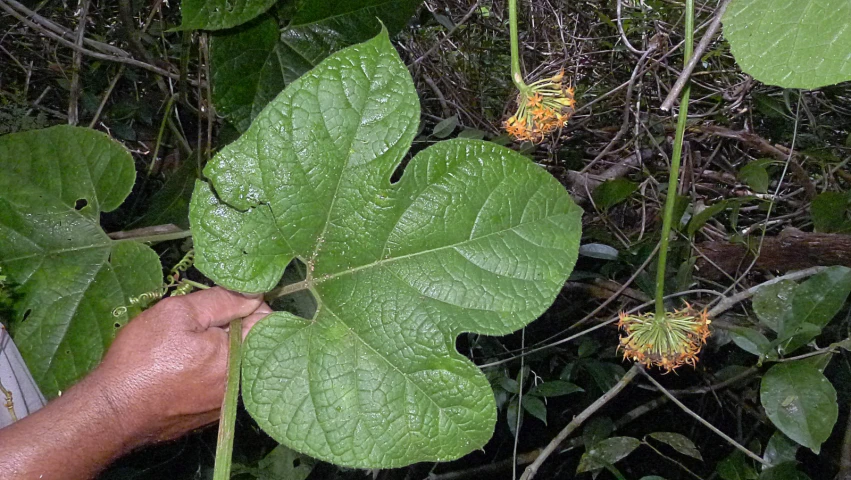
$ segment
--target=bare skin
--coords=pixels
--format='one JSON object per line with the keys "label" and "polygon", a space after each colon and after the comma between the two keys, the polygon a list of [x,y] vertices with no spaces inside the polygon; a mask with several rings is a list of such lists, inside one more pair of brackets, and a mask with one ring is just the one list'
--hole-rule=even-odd
{"label": "bare skin", "polygon": [[246,296],[219,288],[214,288],[182,297],[168,298],[141,314],[122,329],[100,365],[84,379],[39,411],[0,431],[0,478],[8,480],[29,479],[85,479],[93,477],[115,459],[140,446],[177,437],[217,420],[224,395],[228,346],[227,326],[232,320],[245,317],[242,336],[258,321],[271,311],[259,296]]}

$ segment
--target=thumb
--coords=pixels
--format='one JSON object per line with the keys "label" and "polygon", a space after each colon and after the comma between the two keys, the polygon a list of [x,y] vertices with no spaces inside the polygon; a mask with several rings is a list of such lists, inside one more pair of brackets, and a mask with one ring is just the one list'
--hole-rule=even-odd
{"label": "thumb", "polygon": [[212,327],[219,327],[227,325],[233,320],[247,316],[254,312],[263,303],[262,294],[243,294],[230,291],[220,287],[215,287],[193,293],[181,298],[195,315],[195,320],[205,329]]}

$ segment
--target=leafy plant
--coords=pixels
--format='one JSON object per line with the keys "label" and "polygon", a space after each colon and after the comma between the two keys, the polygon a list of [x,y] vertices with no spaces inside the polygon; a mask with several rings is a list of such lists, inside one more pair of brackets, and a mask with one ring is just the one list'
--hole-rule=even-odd
{"label": "leafy plant", "polygon": [[[496,418],[493,396],[485,376],[453,347],[456,335],[464,331],[495,335],[510,333],[536,318],[550,305],[576,261],[580,230],[580,210],[554,178],[515,152],[486,142],[459,139],[430,146],[411,159],[398,183],[389,182],[416,134],[419,116],[417,96],[408,73],[384,32],[374,39],[335,54],[289,86],[261,112],[243,136],[220,152],[204,170],[210,181],[197,183],[189,211],[200,270],[220,285],[246,292],[271,292],[270,297],[306,290],[314,295],[318,309],[311,320],[278,311],[257,324],[246,339],[243,368],[245,406],[262,428],[283,444],[320,459],[355,467],[396,467],[419,461],[454,459],[482,446],[491,436]],[[283,271],[294,257],[307,265],[307,279],[278,287]]]}
{"label": "leafy plant", "polygon": [[19,349],[42,392],[49,397],[55,396],[84,375],[97,364],[120,326],[127,322],[135,309],[115,310],[129,303],[131,298],[158,287],[162,281],[158,255],[147,246],[131,241],[113,241],[99,227],[99,213],[116,209],[129,194],[135,179],[134,162],[125,148],[103,134],[92,130],[67,126],[59,126],[47,129],[0,136],[0,218],[0,262],[4,274],[17,285],[16,292],[20,297],[15,306],[16,315],[12,320],[11,330]]}

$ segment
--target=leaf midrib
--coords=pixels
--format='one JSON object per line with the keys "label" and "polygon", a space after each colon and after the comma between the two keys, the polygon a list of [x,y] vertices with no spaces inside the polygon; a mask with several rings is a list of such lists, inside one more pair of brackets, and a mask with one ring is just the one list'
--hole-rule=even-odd
{"label": "leaf midrib", "polygon": [[380,267],[393,262],[447,249],[450,249],[465,245],[491,236],[498,235],[513,231],[523,226],[543,222],[551,221],[558,218],[564,217],[568,217],[573,213],[567,212],[562,214],[553,215],[527,222],[520,223],[511,227],[486,234],[479,237],[463,240],[463,241],[434,248],[420,251],[400,256],[377,260],[373,262],[336,273],[323,275],[322,277],[314,278],[313,282],[305,286],[305,290],[311,286],[320,284],[324,282],[362,270],[375,267]]}

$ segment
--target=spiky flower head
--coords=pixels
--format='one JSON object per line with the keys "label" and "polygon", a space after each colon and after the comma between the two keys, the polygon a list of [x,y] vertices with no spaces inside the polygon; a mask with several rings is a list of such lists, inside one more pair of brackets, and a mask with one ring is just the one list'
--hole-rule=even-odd
{"label": "spiky flower head", "polygon": [[505,131],[518,140],[539,143],[549,134],[566,124],[574,112],[575,104],[574,89],[568,86],[564,79],[564,73],[562,69],[557,75],[539,80],[528,85],[518,93],[517,101],[518,107],[517,112],[504,122]]}
{"label": "spiky flower head", "polygon": [[710,321],[705,310],[701,312],[686,304],[686,308],[672,312],[666,312],[664,316],[658,317],[653,313],[630,315],[620,312],[618,326],[622,331],[619,348],[623,349],[625,357],[648,366],[657,366],[670,372],[685,364],[695,366],[698,354],[710,334],[708,326]]}

